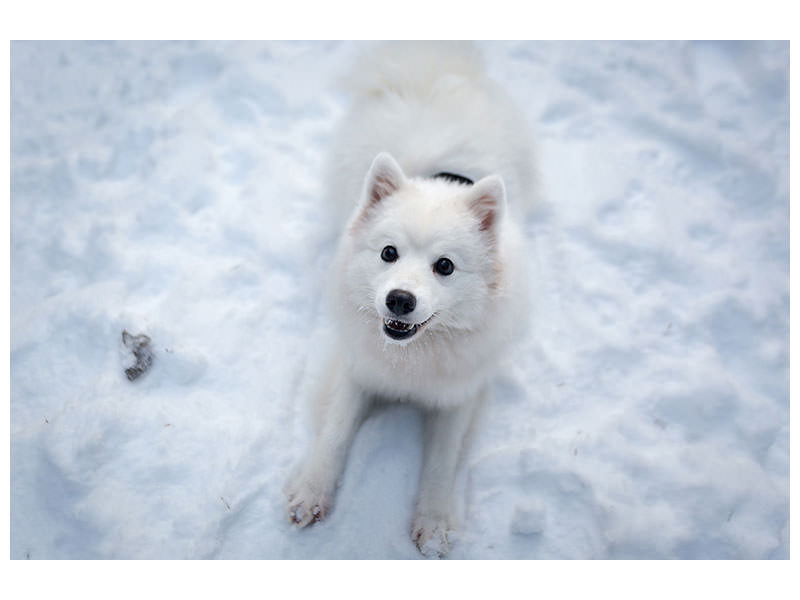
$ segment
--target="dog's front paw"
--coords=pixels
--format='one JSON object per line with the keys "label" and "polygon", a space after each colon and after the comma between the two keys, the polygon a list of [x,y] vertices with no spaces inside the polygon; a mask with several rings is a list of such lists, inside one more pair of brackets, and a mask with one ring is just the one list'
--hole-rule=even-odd
{"label": "dog's front paw", "polygon": [[331,504],[331,495],[317,486],[306,483],[300,483],[289,487],[287,491],[288,503],[288,515],[290,522],[302,528],[310,524],[324,519],[330,510]]}
{"label": "dog's front paw", "polygon": [[441,558],[445,556],[449,550],[447,533],[448,525],[446,519],[424,514],[417,514],[413,521],[411,538],[415,543],[420,552],[427,558]]}

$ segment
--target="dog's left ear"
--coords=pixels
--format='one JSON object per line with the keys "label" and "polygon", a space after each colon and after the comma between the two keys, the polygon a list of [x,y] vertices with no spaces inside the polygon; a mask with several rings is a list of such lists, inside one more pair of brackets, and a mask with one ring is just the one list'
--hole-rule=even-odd
{"label": "dog's left ear", "polygon": [[399,190],[405,180],[405,176],[400,166],[389,153],[381,152],[373,161],[365,181],[363,204],[365,209],[370,207]]}
{"label": "dog's left ear", "polygon": [[371,165],[363,184],[360,201],[351,226],[356,227],[367,220],[373,208],[386,198],[396,192],[403,186],[406,179],[401,167],[390,154],[383,152],[376,156]]}
{"label": "dog's left ear", "polygon": [[471,189],[467,204],[479,220],[479,230],[493,233],[506,207],[506,197],[505,188],[502,178],[497,175],[491,175],[479,180]]}

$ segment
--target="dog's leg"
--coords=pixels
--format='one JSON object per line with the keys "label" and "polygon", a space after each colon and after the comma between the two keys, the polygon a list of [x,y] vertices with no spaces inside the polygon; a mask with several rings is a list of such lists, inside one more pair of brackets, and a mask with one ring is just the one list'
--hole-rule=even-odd
{"label": "dog's leg", "polygon": [[412,525],[412,539],[423,554],[427,556],[441,557],[448,552],[447,531],[451,523],[453,489],[468,434],[477,410],[486,395],[485,387],[474,397],[455,408],[432,411],[425,416],[425,446],[416,513]]}
{"label": "dog's leg", "polygon": [[317,390],[316,409],[320,411],[315,440],[311,451],[297,477],[286,486],[289,520],[302,528],[324,518],[331,508],[336,485],[343,470],[351,443],[367,411],[369,403],[366,395],[349,378],[339,364],[334,360]]}

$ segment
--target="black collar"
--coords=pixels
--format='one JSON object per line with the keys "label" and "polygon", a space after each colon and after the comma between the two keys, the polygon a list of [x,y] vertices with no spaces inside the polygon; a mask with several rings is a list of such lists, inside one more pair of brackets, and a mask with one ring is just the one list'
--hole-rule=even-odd
{"label": "black collar", "polygon": [[432,176],[432,178],[442,178],[454,183],[470,185],[474,184],[473,180],[461,175],[455,173],[447,172],[440,172]]}

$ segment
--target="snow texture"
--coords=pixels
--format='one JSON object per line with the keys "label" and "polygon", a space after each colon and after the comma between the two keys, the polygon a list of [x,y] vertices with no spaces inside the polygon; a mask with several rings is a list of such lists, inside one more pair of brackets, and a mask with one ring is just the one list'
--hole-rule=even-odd
{"label": "snow texture", "polygon": [[[332,129],[344,107],[332,84],[361,46],[343,43],[14,43],[11,53],[11,558],[420,558],[409,533],[421,456],[421,418],[411,405],[383,407],[370,416],[357,437],[332,511],[326,520],[300,532],[288,524],[282,487],[311,439],[311,424],[303,396],[320,351],[317,336],[321,286],[333,247],[321,199],[323,163]],[[527,226],[536,299],[531,332],[498,379],[460,479],[460,530],[450,538],[451,558],[789,558],[789,43],[602,43],[481,43],[491,72],[521,104],[535,131],[543,199]],[[128,381],[122,330],[151,338],[152,364],[137,380]]]}

